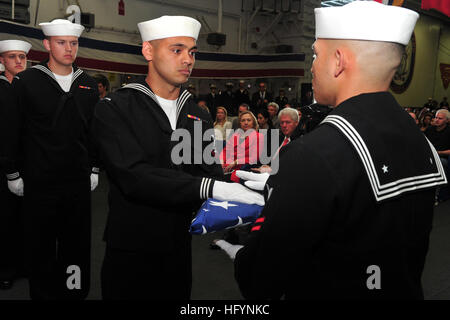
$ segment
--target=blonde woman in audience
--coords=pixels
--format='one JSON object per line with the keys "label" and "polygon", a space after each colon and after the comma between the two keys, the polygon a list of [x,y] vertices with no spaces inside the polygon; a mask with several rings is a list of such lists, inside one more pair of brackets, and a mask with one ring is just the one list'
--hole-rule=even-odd
{"label": "blonde woman in audience", "polygon": [[228,137],[227,130],[229,131],[232,127],[232,123],[228,120],[227,116],[228,117],[226,108],[222,106],[218,106],[220,107],[217,107],[216,118],[214,123],[215,137],[217,141],[222,141],[223,143],[222,147],[223,147]]}

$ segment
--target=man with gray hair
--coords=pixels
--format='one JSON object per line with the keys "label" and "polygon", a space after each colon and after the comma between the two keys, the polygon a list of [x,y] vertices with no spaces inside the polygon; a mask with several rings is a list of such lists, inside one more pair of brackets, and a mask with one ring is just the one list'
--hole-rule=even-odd
{"label": "man with gray hair", "polygon": [[427,252],[432,223],[435,188],[447,182],[436,151],[388,90],[392,79],[401,60],[404,48],[408,43],[419,15],[410,9],[384,5],[374,1],[356,1],[340,7],[315,8],[316,26],[316,40],[313,46],[314,58],[312,69],[314,94],[318,103],[335,107],[318,127],[290,144],[280,158],[280,171],[265,182],[263,174],[237,172],[238,177],[249,180],[245,185],[267,190],[268,200],[244,247],[237,251],[235,258],[235,276],[244,297],[252,299],[278,299],[283,296],[287,299],[424,299],[421,278]]}
{"label": "man with gray hair", "polygon": [[[278,118],[282,135],[280,137],[280,141],[278,149],[271,155],[271,165],[273,164],[273,160],[277,159],[282,148],[283,148],[289,143],[296,138],[298,138],[298,134],[295,134],[298,127],[299,121],[299,116],[298,111],[292,108],[285,108],[280,111]],[[258,168],[253,168],[252,171],[262,173],[266,172],[271,173],[272,171],[272,167],[266,164],[265,164]],[[278,160],[276,166],[276,170],[278,170]]]}
{"label": "man with gray hair", "polygon": [[280,127],[279,119],[278,119],[277,115],[279,110],[279,106],[278,104],[274,102],[270,102],[267,106],[267,109],[269,113],[270,117],[272,121],[273,126],[275,129],[279,129]]}
{"label": "man with gray hair", "polygon": [[[425,134],[435,148],[444,167],[446,174],[447,178],[449,177],[450,141],[450,112],[445,109],[441,109],[436,112],[434,119],[433,125],[428,128],[425,132]],[[450,190],[448,186],[446,186],[439,189],[437,200],[438,202],[442,202],[450,198]]]}

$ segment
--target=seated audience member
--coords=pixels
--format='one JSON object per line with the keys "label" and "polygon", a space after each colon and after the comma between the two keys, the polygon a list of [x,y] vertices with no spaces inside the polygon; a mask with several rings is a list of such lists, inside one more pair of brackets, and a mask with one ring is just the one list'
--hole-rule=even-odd
{"label": "seated audience member", "polygon": [[271,120],[269,112],[265,109],[260,109],[257,113],[257,119],[260,131],[262,129],[268,129],[266,130],[273,129],[273,127],[272,120]]}
{"label": "seated audience member", "polygon": [[424,132],[431,126],[432,118],[433,120],[433,115],[430,113],[425,113],[421,118],[419,122],[419,127],[422,132]]}
{"label": "seated audience member", "polygon": [[277,116],[278,114],[279,109],[279,105],[278,104],[274,102],[270,102],[267,106],[267,109],[270,115],[274,128],[278,129],[280,128],[279,124],[279,120]]}
{"label": "seated audience member", "polygon": [[215,135],[216,141],[221,142],[220,148],[222,149],[227,140],[228,136],[229,133],[232,128],[232,125],[230,121],[228,121],[227,116],[227,111],[225,107],[221,106],[220,105],[217,109],[216,118],[214,124]]}
{"label": "seated audience member", "polygon": [[265,143],[264,145],[264,149],[262,154],[264,154],[269,157],[271,156],[271,140],[272,142],[271,135],[271,130],[277,130],[279,129],[274,129],[270,115],[267,110],[268,109],[263,108],[258,111],[257,115],[257,119],[259,127],[259,132],[263,134]]}
{"label": "seated audience member", "polygon": [[[280,141],[280,146],[277,151],[273,154],[272,159],[279,156],[278,155],[281,149],[286,145],[293,140],[297,138],[301,135],[301,131],[298,131],[299,117],[297,110],[290,108],[284,108],[280,113],[278,117],[279,118],[280,128],[282,135]],[[272,172],[272,168],[268,165],[263,165],[258,168],[253,168],[252,171],[263,173],[266,172]]]}
{"label": "seated audience member", "polygon": [[232,128],[233,130],[237,130],[240,127],[239,116],[242,112],[249,111],[250,111],[250,107],[249,105],[245,103],[241,103],[238,108],[238,117],[235,117],[232,122]]}
{"label": "seated audience member", "polygon": [[408,112],[409,114],[414,120],[417,125],[419,124],[416,114],[413,112]]}
{"label": "seated audience member", "polygon": [[[436,112],[434,120],[434,125],[429,127],[425,132],[425,134],[435,148],[439,156],[444,168],[447,178],[447,180],[450,176],[449,171],[450,145],[450,112],[445,109],[441,109]],[[447,200],[450,196],[450,192],[448,184],[447,185],[439,189],[437,201],[441,202]]]}
{"label": "seated audience member", "polygon": [[240,130],[237,130],[228,140],[225,147],[220,155],[221,162],[225,173],[228,173],[240,169],[245,165],[249,164],[251,165],[257,163],[263,149],[264,139],[263,135],[258,132],[259,127],[256,119],[252,112],[248,111],[244,111],[239,115]]}

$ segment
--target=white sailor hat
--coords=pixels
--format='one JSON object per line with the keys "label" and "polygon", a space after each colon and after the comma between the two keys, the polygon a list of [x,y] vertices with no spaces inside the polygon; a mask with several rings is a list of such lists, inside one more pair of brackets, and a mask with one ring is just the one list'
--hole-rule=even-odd
{"label": "white sailor hat", "polygon": [[143,42],[172,37],[177,37],[182,36],[194,38],[196,40],[197,40],[201,25],[198,21],[192,18],[184,16],[162,16],[162,17],[155,19],[139,23],[138,24],[139,31]]}
{"label": "white sailor hat", "polygon": [[314,9],[316,22],[316,38],[331,39],[365,40],[391,42],[407,45],[411,37],[414,27],[419,16],[416,12],[402,7],[386,5],[373,1],[355,1],[340,7],[334,7],[318,8]]}
{"label": "white sailor hat", "polygon": [[22,51],[26,54],[28,53],[32,45],[30,43],[20,40],[2,40],[4,41],[0,41],[0,53],[6,52],[9,51]]}
{"label": "white sailor hat", "polygon": [[71,36],[80,37],[80,36],[84,29],[84,26],[69,21],[64,19],[56,19],[50,22],[39,23],[39,27],[40,25],[45,36]]}

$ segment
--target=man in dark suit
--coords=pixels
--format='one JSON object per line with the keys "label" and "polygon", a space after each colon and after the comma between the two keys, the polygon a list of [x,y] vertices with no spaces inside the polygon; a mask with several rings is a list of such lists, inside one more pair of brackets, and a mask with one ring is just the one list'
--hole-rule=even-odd
{"label": "man in dark suit", "polygon": [[251,106],[252,112],[256,112],[258,110],[262,108],[265,108],[270,101],[271,103],[273,98],[272,94],[267,91],[266,83],[260,81],[259,85],[259,89],[257,92],[253,93],[252,97]]}

